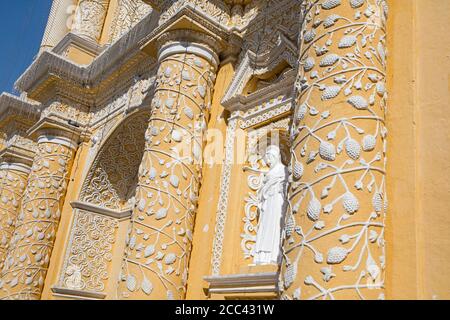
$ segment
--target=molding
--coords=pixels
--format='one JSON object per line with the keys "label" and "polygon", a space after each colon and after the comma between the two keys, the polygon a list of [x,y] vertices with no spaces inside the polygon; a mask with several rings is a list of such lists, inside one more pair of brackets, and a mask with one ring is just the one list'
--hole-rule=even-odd
{"label": "molding", "polygon": [[[35,151],[26,149],[21,146],[11,145],[3,149],[0,153],[0,160],[5,161],[0,167],[2,167],[6,163],[13,165],[18,165],[24,168],[20,171],[24,172],[29,170],[32,166],[35,154]],[[26,168],[29,167],[29,169]]]}
{"label": "molding", "polygon": [[101,300],[105,299],[107,295],[103,293],[94,292],[90,291],[76,290],[54,286],[50,288],[55,295],[71,298],[81,298],[84,300],[86,300],[82,298],[88,298],[88,300],[94,299],[95,300]]}
{"label": "molding", "polygon": [[259,293],[263,292],[274,293],[278,293],[278,282],[279,272],[260,272],[262,273],[246,274],[235,274],[231,275],[209,276],[203,278],[209,283],[208,294],[223,294],[246,293]]}
{"label": "molding", "polygon": [[[31,166],[23,163],[14,163],[4,162],[0,164],[0,171],[10,171],[8,170],[18,171],[24,173],[28,175],[31,171]],[[1,158],[4,155],[0,155]]]}
{"label": "molding", "polygon": [[39,137],[37,142],[38,144],[45,143],[51,143],[65,146],[70,148],[74,150],[78,148],[78,144],[76,140],[65,137],[58,136],[54,136],[46,133],[40,136]]}
{"label": "molding", "polygon": [[[232,54],[237,55],[241,48],[242,39],[238,34],[233,32],[230,28],[219,23],[209,18],[206,14],[194,7],[190,3],[186,3],[169,19],[161,24],[145,37],[142,43],[141,49],[149,55],[156,58],[161,42],[161,38],[164,41],[169,41],[173,39],[166,39],[168,34],[176,34],[182,38],[187,38],[188,41],[199,41],[207,44],[212,47],[217,54],[221,54],[228,55]],[[202,35],[200,39],[196,35]]]}
{"label": "molding", "polygon": [[[248,103],[248,101],[253,100],[260,94],[262,100],[267,98],[267,92],[270,95],[274,88],[270,86],[260,90],[248,96],[242,95],[246,84],[250,81],[253,76],[261,75],[268,73],[285,64],[291,67],[289,68],[295,69],[297,64],[297,59],[296,46],[288,39],[280,34],[278,45],[269,52],[262,55],[256,55],[248,50],[237,69],[234,77],[222,100],[222,104],[227,110],[232,111],[242,109],[242,104]],[[296,76],[295,72],[291,72],[287,77],[293,84]],[[279,83],[278,87],[286,89],[288,83]],[[261,96],[266,95],[266,97]]]}
{"label": "molding", "polygon": [[158,58],[160,62],[166,58],[175,54],[184,53],[190,53],[203,58],[212,64],[215,71],[218,68],[219,58],[216,53],[207,46],[201,45],[195,43],[177,42],[173,42],[175,43],[170,43],[161,47],[159,51]]}
{"label": "molding", "polygon": [[52,50],[55,54],[63,55],[69,47],[76,47],[81,49],[85,51],[94,56],[98,56],[106,48],[103,46],[101,46],[97,43],[87,38],[84,38],[76,34],[72,33],[67,33],[62,39]]}
{"label": "molding", "polygon": [[88,137],[90,133],[88,129],[74,126],[68,123],[69,120],[61,119],[53,119],[54,114],[50,113],[47,117],[43,118],[39,121],[32,127],[27,132],[30,137],[38,140],[38,143],[41,142],[60,143],[69,147],[73,149],[77,148],[79,142],[84,140]]}
{"label": "molding", "polygon": [[112,94],[112,90],[119,86],[110,84],[120,76],[126,82],[128,78],[134,78],[137,69],[141,69],[143,65],[147,66],[156,63],[156,60],[152,59],[140,50],[141,42],[156,25],[158,16],[156,12],[148,15],[128,32],[113,44],[108,47],[88,66],[81,66],[54,52],[44,51],[28,68],[15,83],[15,87],[20,91],[27,92],[29,96],[36,100],[45,99],[45,92],[61,86],[61,94],[85,104],[92,105],[104,99]]}
{"label": "molding", "polygon": [[0,123],[4,121],[7,117],[13,115],[22,117],[24,116],[28,119],[30,123],[35,122],[39,119],[39,115],[41,111],[41,104],[22,97],[18,97],[5,92],[0,95]]}
{"label": "molding", "polygon": [[74,201],[70,203],[72,207],[72,208],[76,209],[85,210],[90,212],[99,214],[107,216],[121,220],[130,218],[132,213],[132,208],[120,211],[106,208],[84,202],[78,201]]}

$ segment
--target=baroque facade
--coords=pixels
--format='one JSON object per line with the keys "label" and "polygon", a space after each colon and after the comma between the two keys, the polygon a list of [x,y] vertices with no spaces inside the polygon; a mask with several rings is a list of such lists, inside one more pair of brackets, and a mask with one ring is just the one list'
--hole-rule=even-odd
{"label": "baroque facade", "polygon": [[449,253],[449,168],[446,160],[450,117],[447,112],[448,80],[430,71],[450,64],[442,55],[450,44],[433,33],[441,21],[448,22],[449,3],[441,0],[54,0],[39,54],[15,84],[21,95],[0,95],[0,299],[357,299],[450,299]]}

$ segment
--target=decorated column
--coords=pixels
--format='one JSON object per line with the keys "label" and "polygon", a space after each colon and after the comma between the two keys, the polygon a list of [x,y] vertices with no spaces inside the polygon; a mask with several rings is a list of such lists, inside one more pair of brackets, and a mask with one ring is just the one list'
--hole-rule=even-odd
{"label": "decorated column", "polygon": [[385,83],[386,77],[386,30],[387,6],[385,0],[307,0],[305,4],[302,36],[300,43],[300,66],[297,87],[296,107],[292,129],[292,173],[289,194],[290,208],[286,216],[284,252],[281,280],[282,297],[287,299],[384,299],[384,270],[385,266],[384,225],[387,204],[385,180],[385,152],[387,131],[385,125],[386,99]]}
{"label": "decorated column", "polygon": [[201,178],[203,139],[210,110],[212,91],[218,59],[206,36],[192,31],[186,32],[180,31],[166,32],[160,40],[161,44],[159,51],[159,66],[155,95],[152,102],[152,113],[146,136],[146,146],[139,172],[139,182],[136,194],[131,227],[128,237],[123,269],[118,290],[118,297],[124,299],[184,299],[194,221]]}
{"label": "decorated column", "polygon": [[51,129],[39,130],[38,147],[26,188],[22,199],[20,212],[16,221],[16,228],[11,242],[1,275],[0,299],[39,299],[42,291],[53,246],[68,183],[74,152],[77,146],[78,135],[58,129]]}
{"label": "decorated column", "polygon": [[8,246],[15,228],[15,224],[20,206],[20,204],[30,171],[30,167],[28,165],[18,162],[4,162],[0,164],[0,230],[0,268],[2,268],[4,260],[5,260]]}
{"label": "decorated column", "polygon": [[78,6],[76,10],[72,28],[72,32],[80,36],[88,39],[94,42],[98,42],[101,36],[106,17],[108,10],[110,0],[80,0]]}

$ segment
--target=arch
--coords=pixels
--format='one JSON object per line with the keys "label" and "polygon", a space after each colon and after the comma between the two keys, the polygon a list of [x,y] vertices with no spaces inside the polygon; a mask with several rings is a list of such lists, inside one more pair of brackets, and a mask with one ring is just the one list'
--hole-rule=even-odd
{"label": "arch", "polygon": [[150,111],[146,110],[132,114],[122,121],[105,141],[92,164],[83,185],[79,199],[83,202],[108,209],[117,210],[123,210],[127,205],[128,200],[134,195],[138,171],[143,155],[145,147],[145,132],[147,128],[150,115]]}

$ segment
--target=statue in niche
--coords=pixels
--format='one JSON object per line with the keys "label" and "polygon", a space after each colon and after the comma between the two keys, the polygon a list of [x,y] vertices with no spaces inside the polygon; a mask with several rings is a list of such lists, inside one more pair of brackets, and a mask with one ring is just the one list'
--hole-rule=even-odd
{"label": "statue in niche", "polygon": [[259,218],[256,238],[256,242],[254,248],[254,259],[253,261],[255,265],[272,264],[279,264],[280,254],[282,220],[286,207],[286,184],[288,175],[286,166],[281,162],[281,152],[278,146],[272,145],[267,148],[265,155],[265,161],[269,167],[269,171],[264,171],[262,185],[257,194],[259,202],[258,208],[259,214]]}

